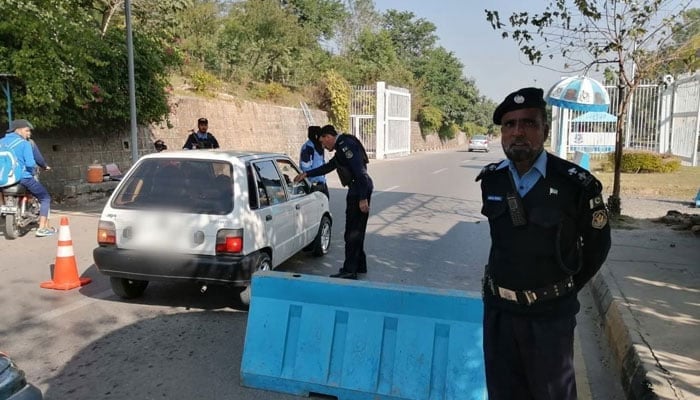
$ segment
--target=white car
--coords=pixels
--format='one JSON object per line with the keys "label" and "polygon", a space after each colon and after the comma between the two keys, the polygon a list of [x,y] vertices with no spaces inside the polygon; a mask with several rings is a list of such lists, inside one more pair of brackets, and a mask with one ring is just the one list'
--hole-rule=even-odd
{"label": "white car", "polygon": [[487,136],[483,135],[476,135],[471,137],[468,144],[468,151],[471,152],[477,150],[488,152],[489,150],[489,140]]}
{"label": "white car", "polygon": [[273,269],[303,249],[308,250],[317,256],[325,255],[330,247],[332,218],[327,198],[323,193],[314,191],[307,180],[293,184],[293,179],[300,171],[292,160],[284,154],[197,150],[193,151],[163,152],[144,156],[131,168],[112,194],[101,215],[98,228],[98,247],[92,252],[98,271],[110,277],[113,292],[124,298],[133,298],[142,295],[150,280],[190,281],[200,284],[205,291],[207,284],[224,284],[246,288],[239,293],[242,304],[249,304],[251,275],[257,271]]}

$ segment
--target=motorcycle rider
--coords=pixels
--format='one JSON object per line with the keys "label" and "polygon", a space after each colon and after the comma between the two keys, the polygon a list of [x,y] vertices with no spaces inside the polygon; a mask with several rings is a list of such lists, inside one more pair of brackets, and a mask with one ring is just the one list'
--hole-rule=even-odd
{"label": "motorcycle rider", "polygon": [[36,236],[41,237],[51,236],[56,232],[55,228],[48,226],[48,220],[51,198],[47,190],[39,182],[34,176],[35,170],[38,166],[34,156],[34,148],[29,140],[33,126],[30,122],[24,119],[13,120],[10,129],[4,138],[0,139],[1,142],[11,148],[17,160],[23,167],[23,174],[20,183],[33,195],[37,198],[40,204],[40,211],[39,226],[36,232]]}

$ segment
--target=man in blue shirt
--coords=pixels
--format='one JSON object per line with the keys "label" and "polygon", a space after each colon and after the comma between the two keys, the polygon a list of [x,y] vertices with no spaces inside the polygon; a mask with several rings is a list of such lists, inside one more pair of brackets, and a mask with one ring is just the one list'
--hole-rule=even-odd
{"label": "man in blue shirt", "polygon": [[33,126],[29,121],[23,119],[19,119],[12,122],[10,131],[6,135],[0,142],[11,148],[17,160],[24,168],[20,183],[40,201],[40,212],[39,227],[36,232],[36,236],[41,237],[50,236],[55,234],[56,230],[48,225],[48,220],[51,198],[48,192],[35,178],[35,170],[38,166],[34,156],[34,150],[32,145],[29,140]]}
{"label": "man in blue shirt", "polygon": [[[308,139],[302,146],[300,154],[300,167],[304,173],[305,172],[324,165],[324,150],[322,145],[319,140],[321,130],[321,126],[308,126]],[[308,178],[312,185],[314,190],[323,192],[329,198],[329,193],[325,176],[319,176]]]}
{"label": "man in blue shirt", "polygon": [[218,149],[220,145],[212,133],[208,132],[208,120],[205,118],[199,118],[198,123],[198,131],[191,130],[193,131],[188,136],[184,145],[183,144],[183,149]]}

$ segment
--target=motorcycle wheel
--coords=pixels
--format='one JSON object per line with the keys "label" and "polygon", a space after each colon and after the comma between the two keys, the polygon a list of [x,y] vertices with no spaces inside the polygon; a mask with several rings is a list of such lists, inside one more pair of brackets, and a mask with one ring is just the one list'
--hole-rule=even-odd
{"label": "motorcycle wheel", "polygon": [[19,225],[18,227],[16,216],[12,214],[6,214],[5,217],[5,238],[11,240],[15,239],[20,236]]}

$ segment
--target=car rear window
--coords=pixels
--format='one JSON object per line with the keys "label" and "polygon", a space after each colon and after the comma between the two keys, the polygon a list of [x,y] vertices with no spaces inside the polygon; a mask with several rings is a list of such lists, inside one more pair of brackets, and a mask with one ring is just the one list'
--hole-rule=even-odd
{"label": "car rear window", "polygon": [[487,137],[483,135],[476,135],[472,137],[472,140],[487,140]]}
{"label": "car rear window", "polygon": [[203,160],[154,158],[145,160],[139,164],[133,172],[120,186],[112,202],[112,207],[119,209],[149,209],[168,210],[186,213],[225,215],[233,210],[233,190],[232,167],[230,163],[221,161]]}

